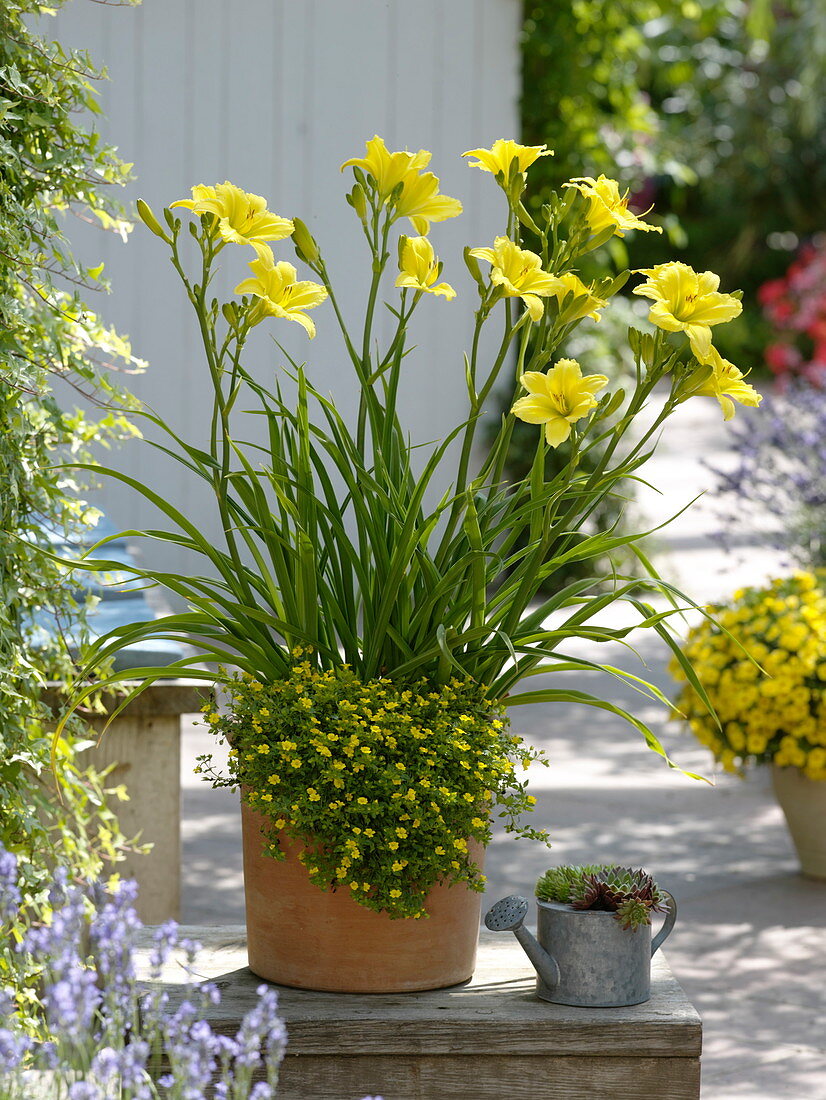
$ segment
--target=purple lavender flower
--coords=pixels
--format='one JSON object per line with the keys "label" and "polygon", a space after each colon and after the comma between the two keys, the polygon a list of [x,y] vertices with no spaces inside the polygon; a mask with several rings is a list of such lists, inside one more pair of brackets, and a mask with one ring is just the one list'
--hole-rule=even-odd
{"label": "purple lavender flower", "polygon": [[69,1089],[68,1096],[68,1100],[106,1100],[106,1094],[102,1092],[96,1084],[88,1081],[79,1081],[72,1084]]}
{"label": "purple lavender flower", "polygon": [[0,922],[11,920],[17,914],[21,900],[20,892],[18,886],[18,864],[15,856],[0,845]]}
{"label": "purple lavender flower", "polygon": [[62,975],[58,980],[46,983],[43,1000],[46,1008],[47,1021],[51,1030],[60,1035],[64,1042],[69,1039],[83,1041],[88,1037],[102,997],[97,985],[94,972],[79,965],[64,968]]}
{"label": "purple lavender flower", "polygon": [[112,1027],[122,1029],[131,1024],[135,1009],[135,991],[136,975],[134,959],[135,936],[143,927],[133,907],[137,896],[137,885],[131,881],[121,882],[114,893],[108,894],[98,888],[95,895],[96,911],[89,924],[88,932],[90,956],[93,960],[105,1004],[105,1014]]}
{"label": "purple lavender flower", "polygon": [[798,566],[814,569],[826,566],[826,391],[796,381],[784,393],[769,395],[764,401],[758,417],[748,409],[740,419],[731,423],[729,439],[735,463],[731,468],[722,469],[709,465],[718,478],[716,489],[722,504],[719,517],[723,525],[721,539],[724,549],[730,551],[737,546],[763,544],[783,552]]}
{"label": "purple lavender flower", "polygon": [[168,920],[154,930],[152,939],[153,943],[149,958],[150,971],[154,977],[158,977],[178,944],[178,935],[179,927],[176,921]]}
{"label": "purple lavender flower", "polygon": [[[56,872],[45,919],[34,913],[35,923],[27,926],[25,914],[21,919],[24,933],[19,949],[27,963],[40,967],[45,1020],[55,1039],[35,1045],[19,1030],[13,996],[0,988],[0,1014],[8,1025],[0,1028],[0,1075],[11,1075],[13,1095],[26,1095],[22,1066],[28,1057],[34,1069],[54,1072],[57,1091],[68,1100],[106,1100],[115,1095],[125,1100],[156,1100],[158,1093],[148,1071],[150,1055],[164,1046],[170,1069],[156,1084],[179,1100],[203,1100],[208,1094],[219,1100],[272,1100],[286,1037],[283,1023],[278,1016],[275,990],[260,986],[258,1003],[246,1015],[235,1038],[217,1036],[202,1015],[210,1006],[220,1003],[220,991],[214,983],[190,984],[186,998],[173,1011],[168,992],[157,988],[146,990],[138,986],[135,962],[136,934],[142,927],[134,911],[135,887],[127,883],[111,894],[95,883],[84,893],[63,870]],[[171,922],[155,931],[149,963],[156,977],[174,949],[184,950],[191,977],[198,945],[179,938],[178,926]],[[0,846],[0,901],[4,913],[19,903],[16,860]],[[252,1085],[252,1070],[264,1068],[268,1080]]]}
{"label": "purple lavender flower", "polygon": [[164,1044],[169,1062],[171,1076],[178,1082],[185,1085],[180,1100],[200,1100],[206,1089],[212,1082],[217,1066],[216,1053],[217,1049],[216,1038],[207,1022],[198,1019],[195,1006],[189,1001],[184,1001],[175,1012],[163,1022]]}
{"label": "purple lavender flower", "polygon": [[7,1028],[0,1028],[0,1074],[9,1073],[21,1065],[31,1046],[31,1042],[27,1036]]}
{"label": "purple lavender flower", "polygon": [[133,1100],[153,1100],[154,1094],[147,1068],[150,1051],[149,1045],[144,1039],[134,1038],[119,1052],[119,1065],[120,1083],[123,1094]]}

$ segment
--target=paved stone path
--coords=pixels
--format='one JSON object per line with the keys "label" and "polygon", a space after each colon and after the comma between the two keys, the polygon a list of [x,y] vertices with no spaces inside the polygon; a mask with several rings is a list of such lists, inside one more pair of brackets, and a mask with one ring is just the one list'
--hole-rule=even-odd
{"label": "paved stone path", "polygon": [[[669,769],[646,748],[638,734],[608,713],[557,704],[517,709],[513,726],[546,751],[552,765],[532,776],[537,823],[549,828],[555,842],[551,853],[497,834],[488,852],[489,888],[483,906],[511,892],[529,893],[540,872],[553,863],[601,861],[644,865],[678,898],[678,923],[665,948],[669,963],[704,1019],[703,1100],[826,1100],[826,884],[801,878],[780,811],[771,796],[767,774],[757,771],[743,781],[716,773],[708,756],[689,736],[667,722],[663,709],[607,678],[589,683],[589,690],[625,704],[651,724],[681,767],[707,775],[714,783],[699,783]],[[184,737],[184,920],[188,923],[241,923],[243,910],[238,813],[235,796],[208,788],[191,772],[195,756],[212,748],[205,730],[190,724]],[[699,602],[723,596],[742,583],[760,581],[780,567],[774,555],[746,547],[744,560],[732,564],[716,546],[714,508],[703,499],[662,534],[657,566]],[[717,460],[726,440],[715,402],[694,401],[669,423],[658,455],[648,468],[649,479],[663,494],[646,489],[639,506],[658,523],[715,481],[700,459]],[[673,691],[658,640],[641,636],[638,647],[647,669],[620,647],[582,646],[581,651],[602,661],[619,664]]]}

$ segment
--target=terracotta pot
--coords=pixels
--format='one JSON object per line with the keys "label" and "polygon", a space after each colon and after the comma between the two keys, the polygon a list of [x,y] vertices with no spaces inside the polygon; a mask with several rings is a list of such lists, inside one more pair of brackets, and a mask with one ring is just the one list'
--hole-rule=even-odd
{"label": "terracotta pot", "polygon": [[802,873],[807,877],[826,880],[826,781],[810,779],[797,768],[772,766],[772,781],[775,795],[784,814],[801,866]]}
{"label": "terracotta pot", "polygon": [[[251,971],[273,983],[321,991],[364,993],[415,991],[440,988],[464,982],[473,975],[478,937],[481,895],[460,884],[452,886],[436,885],[426,900],[427,919],[394,919],[358,905],[347,890],[325,891],[314,885],[297,857],[301,846],[282,839],[287,860],[279,862],[263,853],[260,815],[242,803],[242,820],[248,956]],[[485,851],[471,852],[479,864]]]}

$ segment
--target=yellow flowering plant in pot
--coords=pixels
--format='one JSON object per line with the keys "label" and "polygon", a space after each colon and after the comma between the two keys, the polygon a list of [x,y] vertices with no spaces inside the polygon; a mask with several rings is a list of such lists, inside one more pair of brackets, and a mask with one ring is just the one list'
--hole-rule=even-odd
{"label": "yellow flowering plant in pot", "polygon": [[686,681],[684,662],[672,661],[671,672],[682,684],[674,711],[728,772],[742,775],[749,764],[770,765],[776,795],[784,813],[805,874],[826,879],[826,625],[826,602],[822,574],[799,572],[761,586],[739,589],[728,602],[707,607],[708,616],[690,631],[681,654],[695,672],[699,684]]}
{"label": "yellow flowering plant in pot", "polygon": [[[165,586],[188,610],[116,630],[94,642],[86,656],[85,674],[124,646],[153,635],[196,643],[199,652],[172,669],[230,689],[227,713],[208,707],[211,721],[233,746],[230,780],[240,783],[258,858],[266,834],[267,873],[293,856],[332,905],[345,901],[374,919],[434,914],[433,890],[481,883],[479,858],[451,844],[487,840],[492,814],[529,837],[543,834],[517,822],[531,802],[507,769],[536,756],[505,729],[504,709],[541,701],[583,702],[616,713],[637,728],[656,752],[666,753],[640,718],[599,696],[549,683],[532,691],[520,686],[529,678],[557,671],[589,673],[606,667],[566,652],[572,638],[614,642],[643,627],[654,631],[676,652],[666,611],[653,609],[645,595],[674,592],[658,578],[615,575],[608,591],[602,569],[545,593],[556,571],[572,560],[603,563],[644,533],[586,532],[592,511],[644,465],[666,420],[681,403],[698,394],[716,395],[728,416],[734,401],[757,404],[757,396],[737,369],[718,357],[711,329],[740,313],[739,297],[719,291],[716,277],[673,262],[651,268],[636,292],[651,298],[652,332],[628,331],[637,371],[631,392],[607,392],[608,379],[557,352],[576,325],[595,323],[630,272],[586,285],[577,272],[581,258],[615,234],[655,228],[631,212],[613,180],[578,178],[552,198],[537,225],[522,201],[531,164],[551,151],[504,140],[463,155],[504,192],[503,233],[463,251],[478,300],[466,363],[467,413],[446,439],[422,446],[411,442],[398,413],[399,382],[407,368],[409,319],[420,308],[448,308],[456,295],[430,238],[431,227],[461,214],[461,202],[441,193],[427,152],[390,151],[378,136],[341,167],[354,173],[347,200],[361,228],[372,273],[359,332],[344,318],[321,247],[301,221],[272,214],[264,200],[227,183],[198,186],[158,217],[142,202],[139,215],[167,248],[199,325],[214,401],[207,446],[180,439],[152,410],[143,415],[168,437],[164,449],[210,487],[225,538],[217,547],[159,491],[113,469],[106,472],[144,495],[169,519],[170,530],[127,533],[163,539],[203,558],[202,576],[135,568],[139,577]],[[316,316],[337,327],[358,388],[358,408],[351,424],[314,384],[312,368],[286,362],[296,399],[250,374],[243,356],[248,336],[259,325],[293,321],[314,337]],[[525,483],[510,486],[503,474],[515,417],[537,426],[535,462]],[[513,406],[483,455],[477,441],[486,401],[505,378],[514,388]],[[220,303],[209,291],[219,257],[240,269],[233,299]],[[249,402],[266,422],[268,441],[263,449],[241,443]],[[638,612],[635,627],[606,627],[598,614],[619,601]],[[445,775],[436,798],[420,756],[430,740]],[[376,336],[375,313],[383,296],[396,324],[383,347]],[[170,669],[112,673],[110,680],[143,677],[124,701]],[[553,478],[543,477],[547,447],[560,448],[565,460]],[[274,252],[289,238],[310,279]],[[667,389],[663,406],[646,420],[646,403],[655,387]],[[619,669],[608,668],[665,703],[658,689]],[[265,905],[254,932],[277,937]],[[500,332],[490,359],[483,351],[488,326]],[[525,226],[542,242],[536,253],[522,247]],[[597,446],[600,460],[580,473],[581,457]],[[389,775],[415,774],[404,795]],[[184,243],[196,254],[196,275],[189,274]],[[412,706],[409,726],[399,724],[398,711]],[[377,705],[385,690],[396,708]],[[338,752],[345,732],[352,752]]]}

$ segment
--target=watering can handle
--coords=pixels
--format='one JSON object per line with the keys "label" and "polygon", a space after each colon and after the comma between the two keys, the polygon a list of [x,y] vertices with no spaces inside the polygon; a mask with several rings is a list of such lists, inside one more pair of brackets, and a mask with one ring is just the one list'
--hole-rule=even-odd
{"label": "watering can handle", "polygon": [[651,943],[651,955],[653,956],[671,932],[675,923],[677,912],[677,906],[674,897],[667,891],[661,889],[661,893],[667,901],[668,905],[665,920],[660,930]]}

